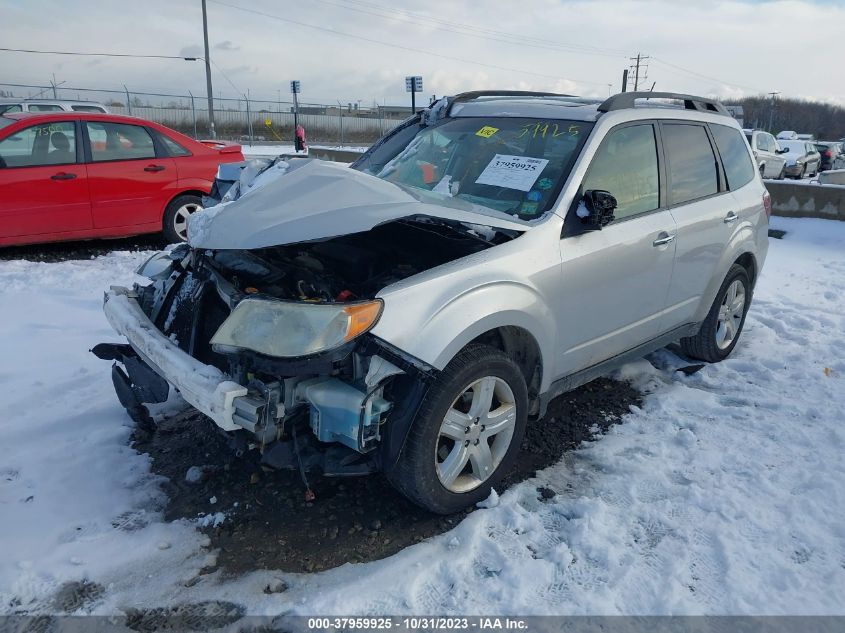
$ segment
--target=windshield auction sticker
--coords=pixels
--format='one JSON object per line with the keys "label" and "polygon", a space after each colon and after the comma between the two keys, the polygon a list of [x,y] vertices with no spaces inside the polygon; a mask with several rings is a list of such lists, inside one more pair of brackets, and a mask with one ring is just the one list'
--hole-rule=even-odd
{"label": "windshield auction sticker", "polygon": [[531,189],[549,161],[545,159],[508,155],[496,154],[476,180],[476,184],[482,184],[503,187],[527,192]]}

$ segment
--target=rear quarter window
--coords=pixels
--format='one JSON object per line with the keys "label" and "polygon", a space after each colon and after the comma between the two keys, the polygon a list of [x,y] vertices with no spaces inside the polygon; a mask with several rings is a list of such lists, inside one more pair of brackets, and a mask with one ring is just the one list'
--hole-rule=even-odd
{"label": "rear quarter window", "polygon": [[670,203],[674,205],[689,202],[718,193],[719,189],[719,182],[716,159],[705,128],[703,124],[680,124],[673,123],[661,125],[664,149],[667,156]]}
{"label": "rear quarter window", "polygon": [[743,186],[752,180],[755,174],[755,169],[747,150],[747,146],[743,139],[740,131],[731,127],[711,123],[710,127],[725,170],[728,186],[730,190],[735,190]]}

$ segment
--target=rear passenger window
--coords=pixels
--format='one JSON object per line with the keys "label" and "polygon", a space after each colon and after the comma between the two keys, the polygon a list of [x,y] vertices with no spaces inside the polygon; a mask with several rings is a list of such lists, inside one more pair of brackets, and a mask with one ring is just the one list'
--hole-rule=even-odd
{"label": "rear passenger window", "polygon": [[90,142],[92,159],[94,162],[151,158],[155,158],[155,149],[152,138],[145,128],[134,125],[99,122],[86,122]]}
{"label": "rear passenger window", "polygon": [[175,157],[186,156],[190,156],[191,152],[162,133],[158,132],[159,138],[166,147],[170,155]]}
{"label": "rear passenger window", "polygon": [[28,104],[28,110],[32,112],[59,112],[63,111],[62,107],[58,105],[52,104]]}
{"label": "rear passenger window", "polygon": [[659,181],[656,143],[652,124],[623,127],[610,132],[602,144],[594,157],[582,186],[582,191],[595,190],[606,190],[616,198],[618,205],[614,213],[617,220],[657,209],[659,205]]}
{"label": "rear passenger window", "polygon": [[718,176],[716,159],[705,128],[699,125],[675,124],[667,124],[662,127],[663,142],[668,164],[668,178],[670,202],[674,205],[691,201],[714,194],[718,192]]}
{"label": "rear passenger window", "polygon": [[743,186],[752,180],[755,174],[755,169],[747,150],[746,145],[739,130],[731,127],[711,123],[710,127],[725,170],[729,189],[735,190]]}

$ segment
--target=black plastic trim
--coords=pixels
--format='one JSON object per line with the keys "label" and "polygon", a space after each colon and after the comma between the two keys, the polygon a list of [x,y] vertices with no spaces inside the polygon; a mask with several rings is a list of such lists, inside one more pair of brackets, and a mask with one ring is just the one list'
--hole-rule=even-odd
{"label": "black plastic trim", "polygon": [[684,109],[723,115],[731,116],[722,103],[714,99],[698,96],[679,93],[665,92],[623,92],[610,97],[600,104],[597,108],[599,112],[607,112],[635,108],[637,99],[671,99],[683,102]]}
{"label": "black plastic trim", "polygon": [[545,415],[550,401],[563,394],[617,369],[624,364],[657,350],[681,338],[696,334],[700,328],[701,323],[688,323],[672,330],[631,349],[592,366],[565,376],[552,383],[547,391],[541,394],[539,411],[536,417],[541,418]]}

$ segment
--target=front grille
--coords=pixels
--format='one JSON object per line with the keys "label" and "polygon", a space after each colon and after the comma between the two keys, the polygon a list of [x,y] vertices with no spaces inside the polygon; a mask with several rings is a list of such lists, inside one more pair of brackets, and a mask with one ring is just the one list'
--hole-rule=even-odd
{"label": "front grille", "polygon": [[203,279],[192,271],[187,271],[177,281],[171,289],[157,323],[163,333],[174,338],[180,348],[202,362],[216,366],[224,371],[228,371],[228,362],[225,356],[216,353],[211,349],[210,340],[216,331],[229,314],[229,309],[218,296],[211,282]]}

